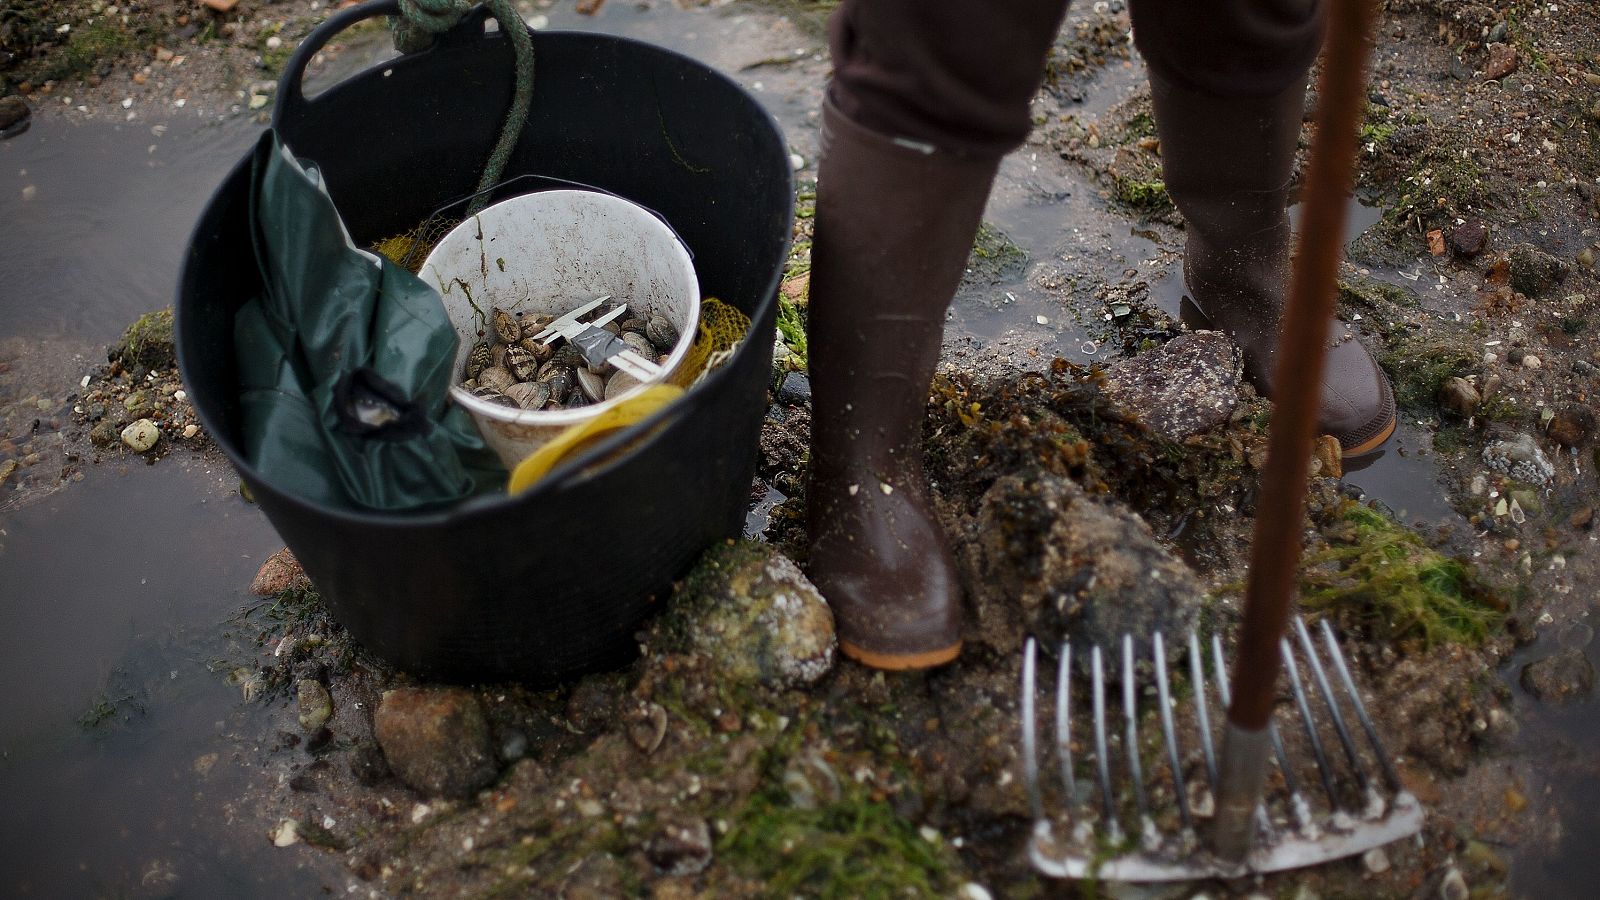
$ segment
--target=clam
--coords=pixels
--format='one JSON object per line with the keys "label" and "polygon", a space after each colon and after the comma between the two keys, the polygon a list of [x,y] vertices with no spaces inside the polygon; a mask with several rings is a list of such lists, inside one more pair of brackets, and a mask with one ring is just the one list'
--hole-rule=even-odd
{"label": "clam", "polygon": [[641,383],[638,379],[627,373],[619,370],[612,375],[605,385],[602,397],[608,401],[637,386]]}
{"label": "clam", "polygon": [[540,314],[529,314],[524,316],[521,321],[522,330],[521,337],[525,340],[532,339],[554,321],[554,317]]}
{"label": "clam", "polygon": [[635,316],[623,319],[619,323],[619,327],[622,332],[626,333],[630,332],[643,335],[647,325],[646,319]]}
{"label": "clam", "polygon": [[549,345],[536,340],[530,337],[524,337],[517,345],[532,354],[539,364],[548,363],[554,352],[554,348]]}
{"label": "clam", "polygon": [[538,373],[537,380],[548,385],[551,393],[551,400],[558,404],[565,402],[573,386],[575,377],[573,369],[551,362],[542,367]]}
{"label": "clam", "polygon": [[507,345],[498,343],[492,346],[490,361],[490,366],[506,368],[506,359]]}
{"label": "clam", "polygon": [[620,339],[632,350],[645,360],[652,360],[656,358],[658,352],[648,339],[640,334],[632,332],[624,332]]}
{"label": "clam", "polygon": [[658,350],[670,352],[677,344],[680,336],[678,330],[665,317],[658,315],[651,315],[646,324],[645,335]]}
{"label": "clam", "polygon": [[505,353],[505,366],[518,381],[528,381],[534,378],[539,368],[539,364],[534,354],[520,346],[510,346]]}
{"label": "clam", "polygon": [[497,392],[503,393],[506,389],[517,382],[511,372],[502,367],[490,367],[483,370],[478,377],[479,386],[489,388]]}
{"label": "clam", "polygon": [[553,351],[551,358],[547,361],[547,365],[553,364],[566,368],[576,368],[586,365],[581,353],[569,344],[564,344]]}
{"label": "clam", "polygon": [[498,339],[503,343],[514,343],[522,337],[522,325],[516,317],[499,307],[493,307],[490,319],[490,323]]}
{"label": "clam", "polygon": [[575,369],[577,381],[583,395],[592,401],[599,401],[605,397],[607,383],[604,378],[586,368]]}
{"label": "clam", "polygon": [[511,398],[502,392],[481,384],[480,386],[472,391],[472,395],[481,399],[500,405],[516,408],[518,404]]}
{"label": "clam", "polygon": [[486,341],[480,341],[472,348],[467,359],[465,374],[468,379],[474,379],[486,368],[493,364],[490,344]]}
{"label": "clam", "polygon": [[546,383],[534,381],[530,381],[513,385],[505,391],[505,395],[515,401],[517,405],[526,410],[537,410],[549,401],[551,395],[550,386]]}

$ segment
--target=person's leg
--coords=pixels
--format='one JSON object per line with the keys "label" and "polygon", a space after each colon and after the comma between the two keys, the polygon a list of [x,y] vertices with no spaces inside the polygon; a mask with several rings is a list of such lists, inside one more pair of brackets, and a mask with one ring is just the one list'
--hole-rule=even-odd
{"label": "person's leg", "polygon": [[1001,156],[1021,143],[1030,128],[1029,103],[1042,78],[1044,61],[1065,10],[1065,0],[923,3],[912,0],[847,0],[829,23],[835,75],[825,99],[809,298],[808,345],[813,394],[811,455],[807,496],[811,577],[835,612],[842,652],[869,665],[893,669],[921,668],[949,662],[960,650],[960,588],[953,560],[931,505],[922,468],[921,437],[928,388],[938,360],[945,312],[959,282]]}
{"label": "person's leg", "polygon": [[[1186,221],[1185,280],[1202,322],[1230,333],[1243,347],[1249,378],[1271,398],[1280,319],[1285,298],[1291,244],[1286,205],[1303,110],[1306,75],[1320,46],[1323,27],[1320,0],[1225,0],[1207,5],[1179,0],[1133,0],[1134,40],[1148,63],[1166,186]],[[1336,321],[1324,368],[1319,424],[1339,440],[1347,456],[1375,450],[1395,429],[1395,406],[1389,381],[1372,356],[1344,324]]]}

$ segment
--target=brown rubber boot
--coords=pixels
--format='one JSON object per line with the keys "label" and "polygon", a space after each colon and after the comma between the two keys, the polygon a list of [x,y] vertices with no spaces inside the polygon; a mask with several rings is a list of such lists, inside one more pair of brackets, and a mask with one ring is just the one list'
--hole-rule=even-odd
{"label": "brown rubber boot", "polygon": [[[1150,80],[1166,186],[1186,221],[1185,281],[1192,301],[1184,306],[1186,322],[1230,333],[1243,349],[1247,376],[1267,398],[1273,397],[1279,326],[1285,302],[1291,237],[1286,207],[1304,102],[1303,83],[1269,98],[1219,98],[1170,83],[1152,71]],[[1345,457],[1358,456],[1375,450],[1395,431],[1396,411],[1391,384],[1370,352],[1342,321],[1330,325],[1331,342],[1324,362],[1319,427],[1339,440]]]}
{"label": "brown rubber boot", "polygon": [[824,106],[809,302],[808,343],[813,399],[808,501],[810,577],[834,609],[842,653],[870,666],[886,669],[919,669],[950,662],[960,651],[961,591],[954,561],[931,505],[922,463],[921,436],[930,382],[938,360],[946,309],[959,283],[999,160],[966,158],[909,141],[893,140],[849,120],[828,100]]}

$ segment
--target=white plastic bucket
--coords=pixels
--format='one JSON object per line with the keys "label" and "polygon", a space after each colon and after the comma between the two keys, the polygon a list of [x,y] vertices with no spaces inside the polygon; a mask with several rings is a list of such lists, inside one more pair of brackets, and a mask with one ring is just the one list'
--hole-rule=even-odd
{"label": "white plastic bucket", "polygon": [[[687,249],[670,229],[645,208],[614,196],[583,190],[555,190],[519,196],[490,206],[459,224],[435,246],[422,265],[419,277],[439,290],[459,341],[453,372],[452,398],[471,413],[485,439],[509,470],[561,431],[587,421],[650,384],[663,382],[680,367],[696,335],[700,302],[698,282]],[[512,313],[558,316],[605,295],[629,307],[624,317],[662,315],[681,335],[657,378],[605,402],[564,410],[535,411],[517,410],[475,397],[460,387],[469,352],[490,328],[484,319],[495,305]]]}

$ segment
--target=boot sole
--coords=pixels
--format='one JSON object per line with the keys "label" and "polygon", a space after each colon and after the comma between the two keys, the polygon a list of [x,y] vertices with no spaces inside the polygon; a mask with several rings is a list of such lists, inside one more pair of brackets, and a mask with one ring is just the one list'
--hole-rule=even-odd
{"label": "boot sole", "polygon": [[1341,448],[1341,458],[1347,459],[1364,455],[1375,451],[1392,436],[1397,427],[1397,416],[1392,416],[1385,428],[1372,438],[1358,445],[1348,448]]}
{"label": "boot sole", "polygon": [[892,671],[906,671],[932,668],[950,663],[958,657],[962,648],[962,641],[941,649],[909,653],[888,653],[869,650],[842,640],[838,646],[844,655],[870,668]]}

